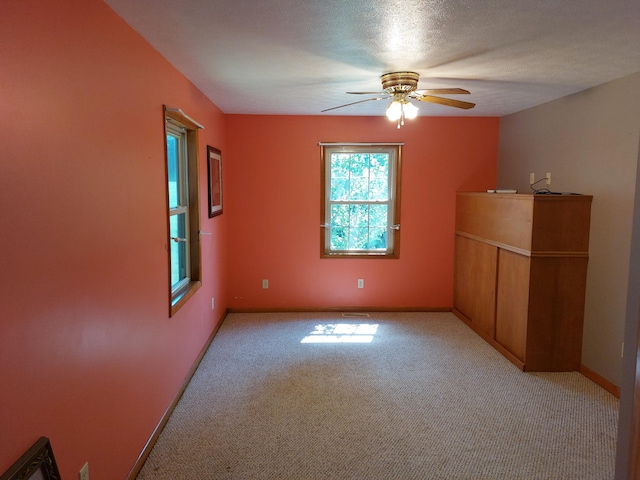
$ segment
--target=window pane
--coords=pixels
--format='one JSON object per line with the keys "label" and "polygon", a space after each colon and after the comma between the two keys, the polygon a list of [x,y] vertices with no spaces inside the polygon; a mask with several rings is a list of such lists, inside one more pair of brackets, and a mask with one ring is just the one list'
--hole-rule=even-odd
{"label": "window pane", "polygon": [[358,177],[352,176],[350,184],[350,189],[349,200],[355,201],[356,200],[367,200],[369,196],[368,189],[369,191],[369,183],[367,177]]}
{"label": "window pane", "polygon": [[169,207],[170,208],[174,208],[180,204],[180,194],[179,190],[181,181],[180,174],[180,139],[172,134],[167,134],[167,150],[168,172]]}
{"label": "window pane", "polygon": [[370,176],[373,178],[387,178],[389,173],[389,154],[372,154],[370,160]]}
{"label": "window pane", "polygon": [[335,153],[331,155],[331,177],[344,177],[348,178],[350,174],[349,166],[351,157],[351,154]]}
{"label": "window pane", "polygon": [[345,227],[349,225],[349,216],[350,218],[349,209],[349,205],[341,204],[337,205],[331,205],[331,216],[330,225],[333,226],[345,226]]}
{"label": "window pane", "polygon": [[331,227],[331,235],[330,242],[332,250],[348,250],[348,228],[340,227]]}
{"label": "window pane", "polygon": [[387,229],[379,227],[372,227],[369,231],[369,243],[368,248],[378,250],[385,250],[387,247]]}
{"label": "window pane", "polygon": [[[170,216],[170,222],[171,276],[171,285],[173,290],[182,280],[188,277],[187,266],[187,251],[186,230],[186,213]],[[177,242],[173,239],[179,239]]]}
{"label": "window pane", "polygon": [[350,170],[352,176],[368,178],[369,174],[369,154],[364,153],[356,153],[351,155]]}
{"label": "window pane", "polygon": [[368,227],[369,223],[369,210],[368,205],[357,204],[355,205],[350,205],[350,221],[349,225],[353,227]]}
{"label": "window pane", "polygon": [[387,226],[388,218],[388,205],[384,204],[378,204],[369,206],[369,226],[385,227]]}
{"label": "window pane", "polygon": [[371,201],[386,201],[389,199],[388,190],[388,181],[386,178],[384,179],[373,178],[369,183],[369,187],[368,198]]}
{"label": "window pane", "polygon": [[349,233],[349,242],[348,249],[362,250],[367,248],[368,244],[368,228],[350,228]]}
{"label": "window pane", "polygon": [[331,186],[330,200],[337,201],[348,200],[349,198],[350,183],[348,177],[332,177]]}

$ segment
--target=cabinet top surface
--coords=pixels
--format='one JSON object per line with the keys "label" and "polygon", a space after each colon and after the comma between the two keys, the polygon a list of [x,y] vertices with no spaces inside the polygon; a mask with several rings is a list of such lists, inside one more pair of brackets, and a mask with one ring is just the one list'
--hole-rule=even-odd
{"label": "cabinet top surface", "polygon": [[575,194],[545,194],[523,193],[501,193],[479,192],[456,192],[457,195],[472,196],[483,196],[495,198],[509,198],[521,200],[537,200],[548,201],[572,199],[584,201],[591,201],[593,197],[592,195]]}

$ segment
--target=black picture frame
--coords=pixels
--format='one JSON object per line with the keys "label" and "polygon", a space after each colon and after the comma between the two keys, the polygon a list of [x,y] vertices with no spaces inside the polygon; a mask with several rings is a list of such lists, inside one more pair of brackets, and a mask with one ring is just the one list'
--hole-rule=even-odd
{"label": "black picture frame", "polygon": [[60,475],[49,439],[45,437],[40,437],[36,443],[9,468],[0,478],[0,480],[60,480]]}
{"label": "black picture frame", "polygon": [[209,212],[209,219],[223,213],[222,176],[222,156],[220,150],[207,145],[208,188]]}

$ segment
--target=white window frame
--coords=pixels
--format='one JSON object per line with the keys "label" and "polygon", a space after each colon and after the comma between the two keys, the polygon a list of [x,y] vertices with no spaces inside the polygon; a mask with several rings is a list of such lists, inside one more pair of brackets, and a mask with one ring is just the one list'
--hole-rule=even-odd
{"label": "white window frame", "polygon": [[[167,137],[172,136],[178,140],[178,159],[177,163],[178,179],[176,185],[178,205],[172,208],[169,204],[169,221],[171,222],[172,217],[183,215],[185,219],[185,231],[183,237],[174,237],[170,235],[170,258],[171,256],[171,242],[185,244],[185,262],[180,264],[180,268],[184,268],[184,277],[175,284],[171,277],[171,294],[173,298],[181,291],[187,287],[191,280],[190,251],[190,240],[189,197],[187,135],[187,130],[172,119],[167,119],[166,126],[166,131]],[[170,273],[173,278],[173,272]]]}
{"label": "white window frame", "polygon": [[[320,143],[322,166],[321,197],[321,258],[346,258],[399,258],[400,236],[400,189],[401,167],[401,143],[369,143],[365,144],[357,143]],[[367,200],[349,201],[334,201],[330,200],[331,186],[331,156],[336,153],[386,153],[390,155],[388,185],[389,198],[385,201],[371,201]],[[388,205],[387,212],[387,250],[373,249],[357,249],[337,250],[331,249],[331,206],[335,204],[360,204],[371,205],[384,203]]]}
{"label": "white window frame", "polygon": [[[167,200],[167,219],[169,291],[169,316],[173,316],[195,293],[201,287],[201,263],[199,195],[198,140],[198,131],[202,126],[178,109],[164,106],[165,128],[165,157]],[[168,153],[167,136],[171,135],[180,139],[179,158],[180,181],[178,186],[179,196],[179,206],[170,207]],[[185,243],[186,248],[185,261],[185,278],[174,284],[172,277],[172,255],[171,246],[173,242]],[[185,221],[185,231],[183,237],[171,237],[171,218],[179,215],[184,215]]]}

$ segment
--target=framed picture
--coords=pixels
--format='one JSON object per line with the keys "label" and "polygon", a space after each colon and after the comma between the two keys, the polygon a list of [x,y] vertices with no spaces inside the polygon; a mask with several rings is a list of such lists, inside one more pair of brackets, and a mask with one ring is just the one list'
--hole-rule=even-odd
{"label": "framed picture", "polygon": [[38,441],[3,474],[0,478],[0,480],[60,480],[60,475],[54,458],[52,449],[48,438],[44,437],[40,437]]}
{"label": "framed picture", "polygon": [[209,218],[219,215],[223,213],[222,178],[222,166],[221,151],[211,146],[207,146],[208,183],[209,213]]}

